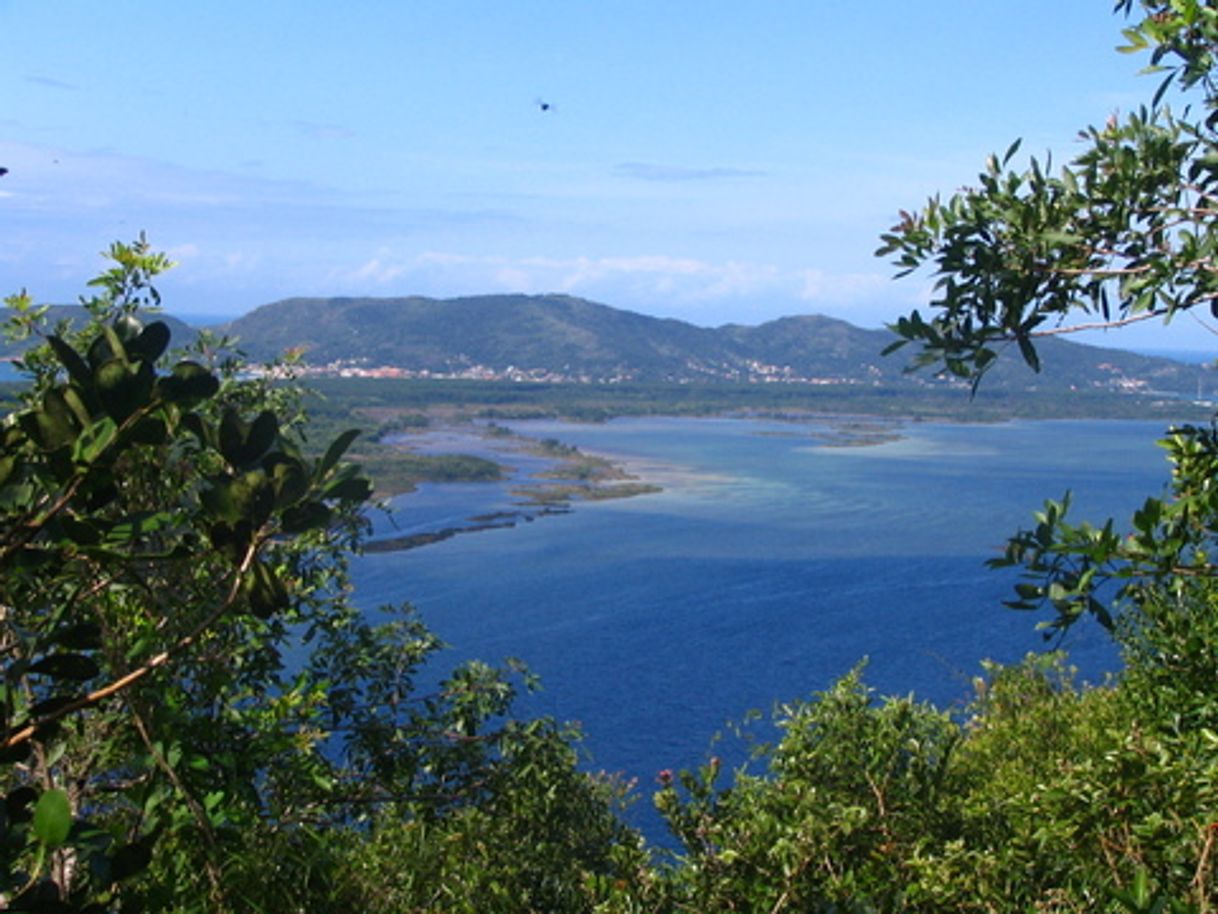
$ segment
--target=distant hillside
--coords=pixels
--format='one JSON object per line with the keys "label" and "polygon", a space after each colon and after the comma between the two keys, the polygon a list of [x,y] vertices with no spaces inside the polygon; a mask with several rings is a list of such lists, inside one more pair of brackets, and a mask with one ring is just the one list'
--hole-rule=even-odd
{"label": "distant hillside", "polygon": [[[531,377],[558,380],[628,380],[651,381],[763,380],[820,383],[939,385],[945,383],[924,372],[906,376],[907,357],[900,352],[886,359],[879,354],[893,338],[887,331],[861,329],[843,321],[815,315],[786,317],[756,326],[730,325],[709,329],[673,319],[659,319],[568,296],[489,295],[449,299],[295,298],[266,305],[219,329],[239,338],[243,350],[255,359],[269,359],[289,349],[303,349],[308,365],[371,369],[386,366],[413,373],[486,377]],[[1035,375],[1014,356],[1000,361],[987,382],[988,389],[1107,389],[1196,393],[1202,369],[1173,361],[1051,339],[1041,345],[1044,372]]]}

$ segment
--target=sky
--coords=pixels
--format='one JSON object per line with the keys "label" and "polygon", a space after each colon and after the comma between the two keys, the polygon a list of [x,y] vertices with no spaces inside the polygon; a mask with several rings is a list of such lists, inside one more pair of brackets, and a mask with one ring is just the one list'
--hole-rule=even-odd
{"label": "sky", "polygon": [[[104,264],[98,252],[141,233],[179,264],[157,284],[171,314],[234,316],[283,297],[566,293],[638,312],[710,326],[759,323],[788,314],[822,313],[874,328],[926,303],[929,278],[893,280],[894,268],[873,253],[899,212],[973,182],[988,155],[1022,137],[1025,151],[1064,162],[1076,152],[1078,129],[1147,102],[1158,83],[1137,73],[1145,60],[1116,53],[1121,23],[1108,0],[868,0],[771,0],[767,2],[522,0],[258,0],[161,3],[137,0],[0,0],[0,167],[0,293],[26,288],[41,303],[71,302]],[[1108,345],[1205,349],[1213,336],[1186,318],[1167,329],[1139,327],[1087,341]]]}

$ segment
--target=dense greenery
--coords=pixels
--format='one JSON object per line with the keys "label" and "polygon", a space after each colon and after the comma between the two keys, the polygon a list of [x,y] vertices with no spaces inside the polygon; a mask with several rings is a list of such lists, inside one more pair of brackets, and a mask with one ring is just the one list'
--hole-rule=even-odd
{"label": "dense greenery", "polygon": [[[617,818],[624,786],[579,769],[576,732],[554,721],[510,718],[520,668],[468,663],[441,681],[422,666],[438,644],[405,606],[368,620],[347,602],[346,558],[359,546],[368,481],[343,459],[353,434],[307,434],[296,386],[239,379],[235,364],[208,343],[168,358],[169,329],[149,316],[152,277],[167,265],[144,244],[114,246],[85,327],[47,331],[25,296],[10,299],[12,331],[43,334],[24,364],[31,382],[0,432],[0,662],[4,664],[0,892],[9,909],[47,911],[846,912],[1211,911],[1218,907],[1218,586],[1211,556],[1218,543],[1218,429],[1175,428],[1165,441],[1173,472],[1168,497],[1148,500],[1125,534],[1068,520],[1066,501],[1050,503],[998,561],[1026,570],[1013,604],[1046,614],[1047,634],[1060,638],[1088,615],[1110,630],[1126,657],[1122,675],[1099,687],[1078,687],[1060,653],[981,671],[968,709],[955,715],[908,698],[877,699],[857,668],[823,691],[776,708],[777,740],[734,773],[713,758],[696,771],[659,772],[653,800],[672,832],[672,849],[648,849]],[[1046,354],[1036,335],[1078,306],[1114,323],[1211,307],[1216,294],[1212,189],[1218,180],[1217,8],[1197,0],[1122,0],[1128,39],[1196,100],[1200,112],[1180,120],[1157,106],[1094,131],[1074,167],[1053,178],[1039,164],[1014,174],[995,161],[975,189],[906,217],[884,242],[905,269],[932,263],[939,278],[934,318],[911,315],[897,329],[930,362],[968,379],[988,371],[1007,342],[1035,367]]]}
{"label": "dense greenery", "polygon": [[338,423],[354,415],[373,433],[384,423],[395,423],[398,416],[412,417],[426,411],[439,422],[485,419],[509,424],[512,419],[555,418],[597,422],[620,416],[669,415],[704,416],[734,413],[775,416],[838,415],[892,416],[897,418],[990,421],[1017,418],[1160,418],[1166,421],[1210,415],[1207,408],[1177,399],[1155,399],[1100,391],[1050,392],[980,390],[972,401],[958,389],[898,389],[890,387],[733,384],[513,384],[489,381],[346,378],[309,378],[302,382],[324,397],[321,403],[310,408]]}
{"label": "dense greenery", "polygon": [[[23,359],[32,382],[3,429],[0,459],[0,647],[3,651],[4,801],[0,818],[0,895],[9,907],[31,910],[313,910],[365,907],[389,894],[365,852],[395,829],[409,861],[410,836],[424,838],[419,861],[469,839],[472,850],[511,834],[534,851],[492,871],[497,890],[538,909],[559,909],[584,872],[613,873],[610,852],[625,831],[611,813],[616,787],[576,772],[573,734],[545,720],[520,723],[505,718],[518,674],[471,662],[422,691],[414,686],[417,667],[439,645],[406,608],[385,610],[383,621],[368,620],[347,602],[346,559],[361,534],[369,482],[340,458],[355,436],[342,433],[315,458],[302,455],[301,416],[292,388],[237,379],[235,364],[206,345],[167,365],[168,327],[136,316],[157,300],[148,281],[168,264],[141,243],[112,247],[113,264],[87,305],[94,322],[78,331],[57,328]],[[39,309],[21,295],[10,300],[13,332],[41,332]],[[443,883],[415,886],[421,907]]]}

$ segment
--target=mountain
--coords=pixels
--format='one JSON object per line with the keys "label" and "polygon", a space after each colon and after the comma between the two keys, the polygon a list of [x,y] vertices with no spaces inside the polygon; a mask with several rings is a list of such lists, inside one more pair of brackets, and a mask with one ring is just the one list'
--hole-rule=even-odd
{"label": "mountain", "polygon": [[[754,326],[731,324],[709,329],[678,320],[651,317],[568,296],[487,295],[458,298],[294,298],[265,305],[234,321],[211,329],[234,336],[251,360],[270,360],[290,349],[303,349],[307,365],[359,371],[386,368],[410,374],[593,381],[622,380],[686,382],[732,380],[936,386],[948,383],[924,371],[907,376],[904,352],[883,358],[880,354],[893,338],[889,331],[862,329],[843,321],[817,315],[789,316]],[[1195,395],[1201,384],[1211,389],[1214,379],[1199,366],[1117,350],[1081,345],[1054,338],[1040,342],[1044,371],[1037,375],[1024,366],[1016,353],[999,361],[986,380],[986,390],[1036,390],[1105,389]],[[157,315],[171,327],[175,348],[192,342],[197,331],[170,315]],[[55,306],[49,314],[52,327],[58,320],[81,321],[86,313],[80,306]],[[0,359],[17,356],[27,344],[0,343]]]}
{"label": "mountain", "polygon": [[[678,320],[655,318],[564,295],[490,295],[457,298],[293,298],[265,305],[217,330],[239,338],[242,349],[254,359],[270,359],[290,349],[303,350],[308,365],[371,369],[385,366],[413,373],[578,380],[702,381],[709,380],[782,380],[818,383],[880,383],[935,385],[946,383],[925,372],[907,376],[903,352],[886,358],[879,354],[894,339],[888,331],[862,329],[840,320],[814,315],[786,317],[756,326],[731,324],[711,329]],[[1023,366],[1017,354],[1000,360],[987,379],[988,389],[1048,389],[1095,388],[1194,393],[1203,374],[1198,366],[1048,338],[1040,344],[1045,370],[1037,375]]]}
{"label": "mountain", "polygon": [[566,296],[502,295],[439,300],[417,297],[394,299],[291,299],[264,306],[221,329],[240,338],[245,351],[264,359],[289,348],[303,348],[311,365],[357,361],[372,365],[391,365],[435,372],[450,372],[476,365],[499,371],[510,367],[609,376],[619,371],[640,372],[651,378],[672,373],[713,375],[729,369],[734,360],[721,344],[715,331],[674,320],[662,320]]}

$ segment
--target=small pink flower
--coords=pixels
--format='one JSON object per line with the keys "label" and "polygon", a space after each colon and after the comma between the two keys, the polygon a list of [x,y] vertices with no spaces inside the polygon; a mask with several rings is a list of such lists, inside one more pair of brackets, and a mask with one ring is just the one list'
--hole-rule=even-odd
{"label": "small pink flower", "polygon": [[672,770],[668,769],[663,769],[658,774],[657,779],[661,786],[666,787],[671,786],[673,778]]}

